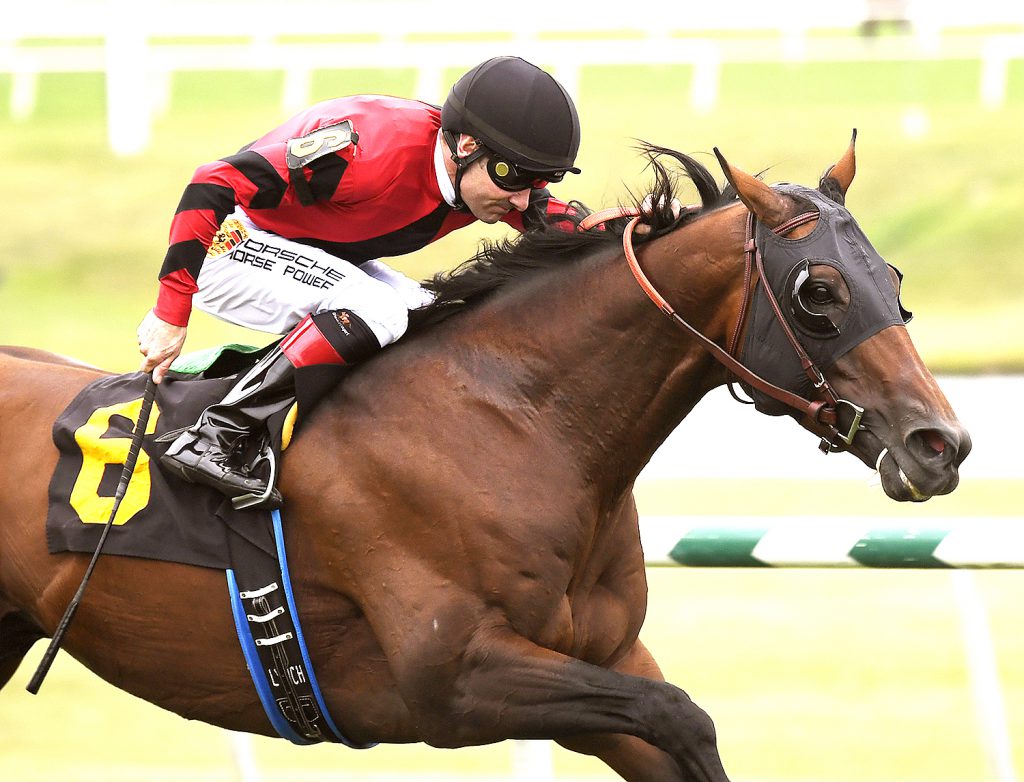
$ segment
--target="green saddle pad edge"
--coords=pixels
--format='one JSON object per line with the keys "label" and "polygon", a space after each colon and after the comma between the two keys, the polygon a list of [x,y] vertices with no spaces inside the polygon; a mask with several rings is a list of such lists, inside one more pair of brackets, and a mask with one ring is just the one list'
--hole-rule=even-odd
{"label": "green saddle pad edge", "polygon": [[181,355],[172,362],[169,370],[185,374],[199,374],[205,371],[226,352],[234,352],[244,354],[253,353],[263,349],[259,346],[254,346],[237,343],[229,343]]}

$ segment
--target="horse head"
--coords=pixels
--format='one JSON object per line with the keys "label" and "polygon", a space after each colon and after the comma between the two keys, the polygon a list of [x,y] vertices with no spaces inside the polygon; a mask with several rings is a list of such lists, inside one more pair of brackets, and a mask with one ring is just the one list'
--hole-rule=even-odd
{"label": "horse head", "polygon": [[[736,329],[743,329],[742,362],[750,371],[777,386],[810,399],[832,397],[839,419],[832,429],[839,437],[826,437],[827,450],[847,450],[879,471],[884,491],[891,499],[920,501],[952,491],[958,484],[958,468],[971,449],[971,439],[913,346],[905,325],[912,315],[900,303],[901,273],[881,257],[845,206],[845,197],[856,171],[855,134],[844,156],[824,174],[817,190],[787,183],[771,186],[731,165],[715,150],[727,178],[753,217],[752,239],[758,253],[757,288],[750,294],[749,311]],[[759,410],[772,415],[792,413],[794,408],[754,387],[746,386]],[[802,424],[820,434],[820,422],[803,417]]]}

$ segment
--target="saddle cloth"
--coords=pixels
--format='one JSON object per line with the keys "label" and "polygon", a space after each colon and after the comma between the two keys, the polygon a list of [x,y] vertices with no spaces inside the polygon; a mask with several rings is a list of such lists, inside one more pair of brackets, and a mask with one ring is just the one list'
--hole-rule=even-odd
{"label": "saddle cloth", "polygon": [[[171,444],[158,441],[161,435],[194,424],[204,408],[224,397],[234,378],[170,373],[159,386],[138,460],[105,545],[104,552],[222,569],[229,566],[227,536],[229,528],[273,556],[275,547],[269,529],[269,512],[235,511],[229,499],[211,488],[185,482],[159,468],[159,458]],[[112,510],[114,495],[129,447],[147,379],[143,372],[102,378],[85,387],[56,420],[51,433],[60,456],[49,486],[49,507],[46,527],[49,552],[67,551],[92,553]]]}
{"label": "saddle cloth", "polygon": [[[211,488],[186,482],[162,469],[159,460],[171,443],[159,441],[163,435],[193,425],[206,407],[222,399],[240,374],[273,348],[271,344],[259,350],[233,345],[180,358],[159,386],[137,463],[105,545],[105,552],[218,568],[227,567],[225,536],[229,528],[272,555],[274,546],[267,512],[236,511],[228,498]],[[49,486],[47,540],[50,553],[62,551],[93,552],[112,509],[113,499],[139,414],[147,378],[143,373],[108,376],[87,385],[53,423],[52,436],[60,456]],[[337,384],[348,367],[329,365],[300,368],[295,374],[299,422],[329,388]],[[279,461],[288,410],[268,420],[272,447]],[[205,523],[213,518],[222,523]]]}

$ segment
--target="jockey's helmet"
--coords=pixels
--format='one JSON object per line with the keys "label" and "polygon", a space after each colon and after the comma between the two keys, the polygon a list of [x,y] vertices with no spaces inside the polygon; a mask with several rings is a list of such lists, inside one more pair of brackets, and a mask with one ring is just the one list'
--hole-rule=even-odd
{"label": "jockey's helmet", "polygon": [[442,109],[441,121],[446,140],[453,153],[460,133],[472,136],[491,153],[525,174],[531,172],[546,181],[560,181],[566,172],[581,173],[573,164],[580,144],[580,124],[574,103],[564,88],[548,73],[521,58],[504,56],[490,59],[476,66],[460,78],[451,89]]}

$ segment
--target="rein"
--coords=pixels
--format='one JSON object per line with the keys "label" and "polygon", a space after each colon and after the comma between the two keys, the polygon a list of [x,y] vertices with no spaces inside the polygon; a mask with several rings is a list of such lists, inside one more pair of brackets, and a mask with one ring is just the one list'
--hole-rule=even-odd
{"label": "rein", "polygon": [[[622,244],[627,263],[638,285],[657,307],[677,325],[698,341],[712,356],[745,384],[801,413],[807,423],[826,429],[819,446],[823,453],[838,451],[851,444],[860,427],[864,409],[839,397],[798,340],[786,320],[764,273],[762,254],[756,242],[755,229],[756,221],[753,213],[749,213],[746,225],[744,295],[728,351],[704,335],[680,316],[656,288],[640,267],[633,245],[633,233],[641,218],[640,210],[633,207],[616,207],[595,212],[580,222],[579,230],[587,230],[606,221],[620,217],[632,217],[623,232]],[[777,320],[798,357],[805,373],[824,399],[809,400],[773,384],[755,374],[734,357],[743,325],[754,290],[750,284],[755,269]],[[805,212],[772,229],[779,235],[784,235],[798,227],[818,218],[818,212]],[[852,415],[852,421],[844,433],[840,428],[839,409],[847,409]]]}

